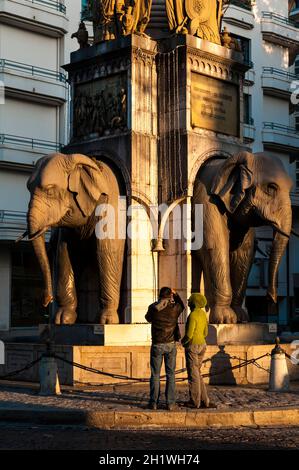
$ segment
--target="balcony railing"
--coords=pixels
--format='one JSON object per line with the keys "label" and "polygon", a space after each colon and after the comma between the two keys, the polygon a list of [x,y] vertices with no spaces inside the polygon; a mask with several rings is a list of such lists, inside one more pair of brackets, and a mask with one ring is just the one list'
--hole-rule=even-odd
{"label": "balcony railing", "polygon": [[281,15],[275,13],[269,12],[264,12],[263,10],[262,14],[262,18],[275,20],[273,21],[290,26],[297,28],[299,28],[299,23]]}
{"label": "balcony railing", "polygon": [[230,4],[247,10],[250,11],[252,10],[252,4],[251,0],[230,0],[229,3]]}
{"label": "balcony railing", "polygon": [[271,67],[263,67],[263,73],[268,74],[275,75],[275,76],[283,78],[290,81],[298,79],[298,77],[297,75],[284,70]]}
{"label": "balcony railing", "polygon": [[30,65],[9,60],[5,59],[0,59],[0,70],[7,68],[26,73],[32,76],[39,76],[52,79],[66,84],[66,75],[61,72],[56,72],[48,69]]}
{"label": "balcony railing", "polygon": [[299,131],[295,128],[279,124],[271,122],[264,122],[263,125],[264,129],[267,130],[274,130],[279,131],[290,134],[298,134],[299,137]]}
{"label": "balcony railing", "polygon": [[57,0],[26,0],[32,3],[35,3],[45,5],[45,6],[50,8],[55,9],[60,12],[65,14],[66,12],[66,6],[61,1]]}
{"label": "balcony railing", "polygon": [[0,210],[0,223],[17,223],[20,225],[26,225],[26,212],[14,211]]}
{"label": "balcony railing", "polygon": [[6,134],[0,134],[0,145],[8,144],[9,145],[15,145],[23,147],[27,147],[33,149],[37,149],[39,148],[54,151],[60,151],[62,147],[62,144],[45,140],[30,138]]}

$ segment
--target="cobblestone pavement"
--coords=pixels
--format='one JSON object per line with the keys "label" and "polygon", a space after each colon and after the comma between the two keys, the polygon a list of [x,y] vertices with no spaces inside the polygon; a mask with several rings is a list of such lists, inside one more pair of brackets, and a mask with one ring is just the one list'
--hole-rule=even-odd
{"label": "cobblestone pavement", "polygon": [[173,452],[187,450],[272,450],[299,449],[299,427],[288,427],[283,430],[277,427],[257,428],[236,428],[230,429],[206,428],[202,430],[142,430],[134,431],[98,430],[80,426],[58,426],[18,425],[1,423],[0,428],[0,450],[96,450],[100,451],[115,450],[143,450],[168,450]]}
{"label": "cobblestone pavement", "polygon": [[[36,389],[28,388],[13,388],[0,384],[0,409],[32,408],[44,410],[56,408],[69,410],[76,409],[97,411],[102,410],[124,410],[143,409],[147,407],[149,397],[148,392],[148,385],[114,386],[109,386],[88,388],[84,387],[63,389],[62,395],[54,397],[40,397]],[[276,407],[299,407],[299,383],[293,383],[290,393],[278,393],[268,392],[266,386],[209,386],[208,391],[211,401],[218,410],[249,409]],[[183,402],[188,400],[187,385],[178,384],[177,389],[177,399],[179,405],[183,408]],[[161,408],[165,405],[162,401]]]}

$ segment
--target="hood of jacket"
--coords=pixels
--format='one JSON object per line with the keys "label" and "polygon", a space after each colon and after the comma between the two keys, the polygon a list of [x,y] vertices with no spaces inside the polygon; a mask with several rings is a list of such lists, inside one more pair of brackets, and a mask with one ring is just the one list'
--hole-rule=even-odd
{"label": "hood of jacket", "polygon": [[207,301],[206,297],[202,294],[198,293],[193,293],[188,300],[195,308],[202,308],[206,306],[207,305]]}

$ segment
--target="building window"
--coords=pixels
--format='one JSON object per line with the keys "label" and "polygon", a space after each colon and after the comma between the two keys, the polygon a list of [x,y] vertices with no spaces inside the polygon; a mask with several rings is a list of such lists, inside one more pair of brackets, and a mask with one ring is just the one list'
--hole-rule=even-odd
{"label": "building window", "polygon": [[252,10],[252,0],[230,0],[229,3],[231,4],[250,11]]}
{"label": "building window", "polygon": [[296,116],[295,119],[295,126],[296,132],[299,132],[299,116]]}
{"label": "building window", "polygon": [[244,94],[244,123],[248,125],[253,125],[254,123],[254,121],[252,117],[252,99],[251,95],[247,94]]}
{"label": "building window", "polygon": [[231,36],[235,38],[239,43],[241,47],[243,54],[244,58],[244,62],[252,67],[253,67],[253,65],[251,59],[251,40],[247,38],[237,35],[231,34]]}
{"label": "building window", "polygon": [[31,327],[47,321],[45,315],[48,311],[42,307],[42,302],[43,283],[41,273],[34,253],[32,247],[24,244],[13,246],[11,254],[12,269],[11,290],[11,327]]}
{"label": "building window", "polygon": [[81,19],[85,21],[90,21],[91,19],[91,13],[89,9],[89,0],[80,0],[82,1],[81,6]]}

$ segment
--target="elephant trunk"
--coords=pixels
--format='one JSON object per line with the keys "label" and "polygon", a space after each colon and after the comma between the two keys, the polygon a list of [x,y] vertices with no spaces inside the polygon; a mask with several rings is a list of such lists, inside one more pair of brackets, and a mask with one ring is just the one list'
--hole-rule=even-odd
{"label": "elephant trunk", "polygon": [[279,265],[282,258],[286,249],[291,231],[292,219],[291,207],[289,207],[287,212],[284,212],[283,232],[276,231],[275,234],[271,250],[269,262],[269,283],[267,295],[275,304],[277,301],[277,278]]}
{"label": "elephant trunk", "polygon": [[[43,232],[40,236],[36,237],[32,240],[33,248],[39,264],[42,273],[44,285],[43,302],[43,306],[46,307],[53,301],[53,295],[52,280],[50,266],[48,257],[46,249],[45,238]],[[40,231],[39,227],[32,216],[29,211],[28,220],[28,226],[29,238]]]}

